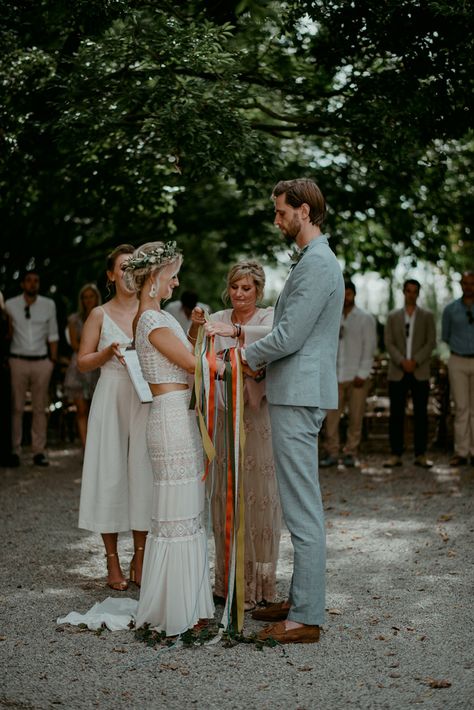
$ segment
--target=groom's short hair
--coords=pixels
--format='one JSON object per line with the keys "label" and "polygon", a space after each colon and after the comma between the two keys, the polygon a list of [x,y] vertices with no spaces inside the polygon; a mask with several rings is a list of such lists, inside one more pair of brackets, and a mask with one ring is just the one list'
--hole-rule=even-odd
{"label": "groom's short hair", "polygon": [[324,197],[318,185],[312,180],[306,178],[283,180],[278,182],[273,189],[271,197],[275,198],[285,193],[286,203],[295,208],[300,207],[303,203],[308,204],[310,209],[309,216],[310,222],[315,225],[321,226],[325,219],[327,211],[326,202]]}

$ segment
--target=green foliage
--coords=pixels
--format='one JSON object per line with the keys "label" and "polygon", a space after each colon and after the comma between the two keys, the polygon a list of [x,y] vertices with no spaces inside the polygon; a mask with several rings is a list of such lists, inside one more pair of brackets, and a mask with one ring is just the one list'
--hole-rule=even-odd
{"label": "green foliage", "polygon": [[14,291],[18,269],[35,262],[45,276],[44,285],[54,284],[71,305],[82,282],[101,278],[106,251],[122,241],[138,244],[157,238],[176,237],[185,254],[182,283],[216,307],[228,264],[245,254],[270,260],[281,239],[272,226],[271,187],[278,178],[308,175],[319,181],[331,207],[328,224],[334,246],[350,271],[370,269],[389,276],[401,254],[427,259],[445,270],[472,267],[472,121],[471,117],[473,78],[472,2],[361,0],[353,2],[315,0],[208,2],[197,0],[181,4],[147,0],[44,0],[34,3],[24,0],[6,4],[0,36],[1,128],[0,215],[4,236],[0,288]]}

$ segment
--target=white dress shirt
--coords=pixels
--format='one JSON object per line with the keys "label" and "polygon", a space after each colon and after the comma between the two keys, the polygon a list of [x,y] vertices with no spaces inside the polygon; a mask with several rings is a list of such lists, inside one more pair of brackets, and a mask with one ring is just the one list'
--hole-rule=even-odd
{"label": "white dress shirt", "polygon": [[376,323],[373,316],[355,305],[346,316],[342,315],[337,361],[337,368],[338,382],[346,382],[351,381],[356,377],[365,379],[369,376],[372,366],[377,343],[376,334]]}
{"label": "white dress shirt", "polygon": [[[55,302],[51,299],[38,295],[33,303],[28,305],[23,294],[6,301],[5,307],[12,321],[13,335],[10,350],[12,354],[27,356],[46,356],[48,352],[47,343],[59,341]],[[26,318],[29,309],[30,318]]]}
{"label": "white dress shirt", "polygon": [[413,312],[410,316],[405,309],[405,313],[404,311],[405,323],[406,347],[406,359],[412,359],[412,346],[416,315],[416,306]]}

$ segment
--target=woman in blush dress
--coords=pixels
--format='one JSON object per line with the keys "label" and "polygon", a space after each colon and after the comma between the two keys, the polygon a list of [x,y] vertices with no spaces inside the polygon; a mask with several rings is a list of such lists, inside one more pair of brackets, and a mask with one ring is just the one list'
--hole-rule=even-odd
{"label": "woman in blush dress", "polygon": [[152,519],[146,547],[140,596],[136,620],[137,627],[149,624],[172,637],[215,615],[209,573],[206,533],[203,524],[205,486],[203,482],[204,458],[195,412],[189,409],[191,391],[189,385],[196,361],[183,329],[172,315],[162,309],[162,301],[169,299],[178,283],[178,274],[182,258],[174,242],[153,242],[141,246],[124,265],[127,284],[135,289],[139,298],[139,310],[136,318],[135,343],[143,375],[148,382],[153,395],[146,431],[148,448],[153,468],[154,482]]}
{"label": "woman in blush dress", "polygon": [[117,551],[118,533],[133,530],[134,552],[130,570],[130,580],[140,585],[146,537],[151,518],[152,472],[147,450],[145,432],[149,406],[140,402],[125,367],[121,349],[131,345],[133,336],[132,325],[138,306],[135,292],[128,289],[124,282],[122,266],[135,250],[132,245],[120,245],[107,258],[107,274],[109,282],[115,289],[115,296],[104,305],[93,308],[84,326],[77,361],[80,372],[88,372],[100,367],[101,373],[91,403],[84,459],[79,518],[79,527],[102,534],[108,573],[107,585],[114,590],[122,592],[128,588],[128,582],[122,571]]}
{"label": "woman in blush dress", "polygon": [[67,325],[70,345],[73,351],[71,359],[65,374],[64,385],[64,391],[69,400],[73,402],[76,408],[76,420],[77,428],[83,448],[85,448],[88,416],[93,393],[100,373],[99,369],[82,372],[77,368],[77,354],[79,350],[81,336],[84,324],[93,308],[101,305],[101,295],[96,285],[91,283],[83,286],[79,291],[78,304],[78,311],[69,316]]}
{"label": "woman in blush dress", "polygon": [[[257,382],[252,377],[244,375],[244,422],[246,439],[242,470],[245,506],[245,545],[244,554],[245,576],[245,607],[248,611],[261,602],[273,602],[276,595],[276,570],[278,558],[281,526],[281,513],[273,460],[271,430],[264,381]],[[273,308],[259,308],[256,303],[263,298],[265,282],[264,270],[257,261],[242,261],[231,267],[227,277],[227,286],[223,295],[225,301],[230,299],[232,307],[212,314],[206,331],[215,336],[215,346],[216,352],[237,346],[241,337],[248,343],[265,336],[271,329],[273,321]],[[227,465],[225,455],[224,436],[225,410],[220,408],[217,424],[217,452],[212,495],[212,516],[216,551],[214,592],[216,596],[225,598],[227,594],[224,584]],[[196,307],[189,335],[192,340],[196,337],[198,326],[205,323],[202,310]]]}

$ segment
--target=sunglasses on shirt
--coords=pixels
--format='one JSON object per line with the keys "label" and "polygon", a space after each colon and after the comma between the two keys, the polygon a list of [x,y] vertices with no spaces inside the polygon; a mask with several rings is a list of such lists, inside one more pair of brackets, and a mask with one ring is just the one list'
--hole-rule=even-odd
{"label": "sunglasses on shirt", "polygon": [[29,305],[25,305],[24,310],[26,320],[31,318],[30,310],[30,306]]}
{"label": "sunglasses on shirt", "polygon": [[468,319],[468,322],[470,325],[474,323],[474,318],[473,314],[471,310],[466,310],[466,314]]}

